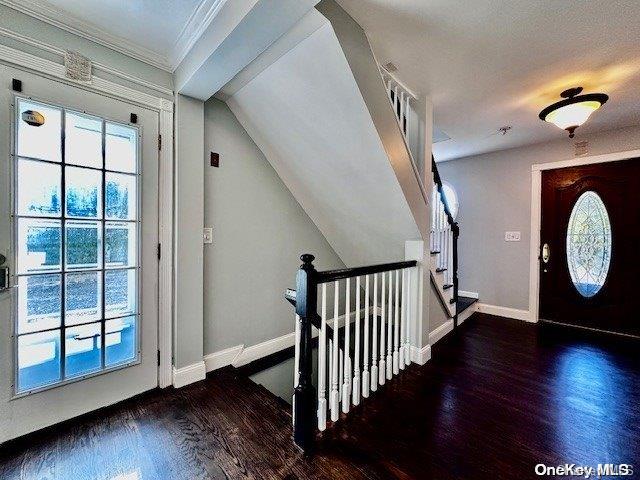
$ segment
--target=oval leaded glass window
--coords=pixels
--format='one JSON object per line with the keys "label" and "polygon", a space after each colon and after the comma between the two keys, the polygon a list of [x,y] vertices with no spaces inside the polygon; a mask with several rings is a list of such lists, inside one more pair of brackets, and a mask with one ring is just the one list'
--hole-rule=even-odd
{"label": "oval leaded glass window", "polygon": [[593,191],[587,191],[580,196],[573,207],[569,221],[567,233],[567,260],[572,282],[580,294],[587,298],[592,297],[597,294],[604,284],[608,273],[611,257],[612,234],[609,218],[606,208],[599,195]]}

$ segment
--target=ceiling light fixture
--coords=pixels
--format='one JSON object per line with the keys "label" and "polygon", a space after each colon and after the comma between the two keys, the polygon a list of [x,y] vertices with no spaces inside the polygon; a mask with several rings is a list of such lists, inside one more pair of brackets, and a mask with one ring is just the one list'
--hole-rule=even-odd
{"label": "ceiling light fixture", "polygon": [[552,123],[560,128],[569,131],[569,138],[573,138],[575,129],[585,123],[592,113],[603,105],[609,99],[608,95],[601,93],[595,93],[580,95],[583,89],[582,87],[574,87],[566,90],[561,93],[562,100],[547,107],[540,112],[539,117],[541,120]]}

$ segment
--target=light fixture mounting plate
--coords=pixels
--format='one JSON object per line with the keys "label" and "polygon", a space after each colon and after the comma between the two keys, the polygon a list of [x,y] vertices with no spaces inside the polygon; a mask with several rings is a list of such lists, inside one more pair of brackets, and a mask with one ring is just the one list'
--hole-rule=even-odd
{"label": "light fixture mounting plate", "polygon": [[583,87],[574,87],[565,90],[559,95],[563,98],[570,98],[574,97],[578,95],[583,91]]}

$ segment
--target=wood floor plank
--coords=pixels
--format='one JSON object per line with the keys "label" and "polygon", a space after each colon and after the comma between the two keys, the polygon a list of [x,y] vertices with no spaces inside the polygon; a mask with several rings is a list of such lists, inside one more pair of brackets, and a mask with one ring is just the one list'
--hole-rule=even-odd
{"label": "wood floor plank", "polygon": [[576,332],[477,314],[433,347],[432,360],[425,366],[412,365],[319,436],[316,455],[306,458],[292,443],[291,411],[273,395],[232,368],[218,370],[205,381],[176,390],[155,391],[0,446],[0,480],[72,480],[325,479],[508,479],[535,478],[534,467],[538,462],[553,465],[569,462],[595,466],[599,463],[640,463],[640,362],[636,343],[586,335]]}

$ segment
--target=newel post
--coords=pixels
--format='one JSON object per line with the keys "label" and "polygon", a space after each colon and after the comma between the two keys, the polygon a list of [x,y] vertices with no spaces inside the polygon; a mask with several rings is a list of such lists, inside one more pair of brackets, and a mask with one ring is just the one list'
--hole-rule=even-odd
{"label": "newel post", "polygon": [[312,263],[315,258],[312,254],[304,254],[300,257],[303,263],[297,273],[296,286],[296,313],[300,318],[300,346],[299,363],[296,367],[299,381],[294,391],[294,441],[305,453],[309,453],[312,449],[314,441],[315,428],[317,424],[316,416],[316,391],[312,384],[312,319],[317,313],[317,272]]}

